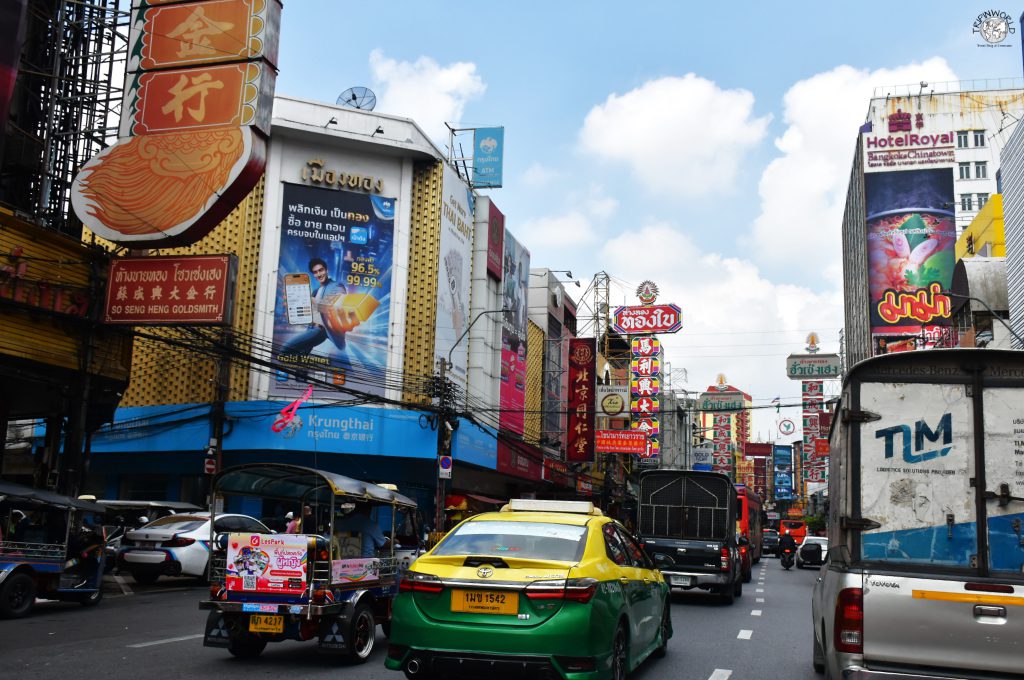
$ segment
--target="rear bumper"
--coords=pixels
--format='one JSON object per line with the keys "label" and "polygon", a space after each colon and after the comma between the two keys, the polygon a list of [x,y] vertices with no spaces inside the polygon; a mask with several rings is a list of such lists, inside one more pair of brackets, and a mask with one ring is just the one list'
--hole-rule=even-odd
{"label": "rear bumper", "polygon": [[469,653],[446,651],[429,651],[414,649],[405,650],[392,647],[384,665],[391,670],[400,670],[411,664],[426,677],[434,677],[458,679],[485,678],[492,680],[520,680],[525,677],[534,680],[589,680],[600,677],[596,671],[579,673],[564,672],[550,657]]}
{"label": "rear bumper", "polygon": [[841,676],[843,680],[956,680],[963,676],[922,674],[873,670],[858,666],[854,666],[842,669]]}
{"label": "rear bumper", "polygon": [[175,576],[182,575],[182,563],[172,557],[170,551],[150,550],[122,550],[117,556],[117,566],[122,571]]}
{"label": "rear bumper", "polygon": [[[728,572],[718,572],[712,573],[704,572],[682,571],[669,571],[661,570],[665,580],[671,587],[679,587],[688,588],[706,586],[722,586],[732,584],[735,579],[732,573]],[[681,579],[689,579],[691,585],[684,585],[678,582]]]}

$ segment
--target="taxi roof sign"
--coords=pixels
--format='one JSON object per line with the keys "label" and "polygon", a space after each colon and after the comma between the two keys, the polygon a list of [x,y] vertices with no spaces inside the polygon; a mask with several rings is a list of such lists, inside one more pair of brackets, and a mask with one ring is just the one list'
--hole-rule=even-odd
{"label": "taxi roof sign", "polygon": [[511,499],[507,505],[503,506],[502,511],[554,512],[586,514],[598,516],[603,516],[602,510],[595,508],[592,502],[583,501],[542,500],[530,499]]}

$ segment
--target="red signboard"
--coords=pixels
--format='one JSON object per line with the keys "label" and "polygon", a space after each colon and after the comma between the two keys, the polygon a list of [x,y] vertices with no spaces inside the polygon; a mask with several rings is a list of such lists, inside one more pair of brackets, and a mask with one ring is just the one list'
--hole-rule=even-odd
{"label": "red signboard", "polygon": [[640,337],[631,339],[631,353],[633,357],[656,357],[660,352],[660,342],[657,338],[649,337]]}
{"label": "red signboard", "polygon": [[504,440],[498,440],[496,470],[501,473],[532,480],[540,480],[542,473],[541,461],[544,455],[541,450],[525,443],[519,442],[511,443]]}
{"label": "red signboard", "polygon": [[548,457],[545,457],[543,463],[543,480],[562,486],[569,486],[569,471],[566,463],[560,460]]}
{"label": "red signboard", "polygon": [[501,282],[503,275],[504,231],[505,218],[491,200],[488,205],[487,273],[495,279]]}
{"label": "red signboard", "polygon": [[761,443],[747,442],[745,448],[744,453],[746,458],[762,458],[771,457],[773,450],[773,445],[769,443]]}
{"label": "red signboard", "polygon": [[829,439],[820,438],[814,440],[814,457],[824,457],[829,455],[830,451]]}
{"label": "red signboard", "polygon": [[595,450],[604,453],[611,453],[634,454],[642,455],[646,453],[647,445],[647,436],[645,432],[637,431],[597,430],[595,434]]}
{"label": "red signboard", "polygon": [[596,340],[592,338],[576,338],[569,341],[568,401],[567,459],[570,462],[588,462],[594,459],[594,438],[596,407],[595,373],[596,369]]}
{"label": "red signboard", "polygon": [[682,325],[681,309],[675,304],[658,305],[626,306],[615,309],[612,325],[615,331],[621,334],[628,335],[674,333],[681,329]]}
{"label": "red signboard", "polygon": [[200,255],[114,259],[111,263],[104,312],[104,322],[110,324],[149,325],[199,324],[221,325],[230,323],[236,264],[235,255]]}

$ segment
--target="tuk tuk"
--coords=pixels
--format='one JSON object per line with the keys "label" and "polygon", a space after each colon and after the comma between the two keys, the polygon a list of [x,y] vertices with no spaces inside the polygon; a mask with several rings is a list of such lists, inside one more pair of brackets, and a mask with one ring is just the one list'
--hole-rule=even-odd
{"label": "tuk tuk", "polygon": [[[205,627],[204,646],[225,648],[236,657],[258,656],[269,642],[288,640],[316,640],[319,652],[341,655],[357,663],[365,662],[373,652],[377,624],[389,633],[392,599],[397,593],[400,573],[419,549],[416,503],[394,490],[321,470],[285,464],[247,464],[224,470],[213,479],[214,498],[235,496],[254,497],[286,504],[303,514],[295,533],[260,534],[235,531],[211,536],[210,599],[199,604],[201,609],[210,610]],[[390,527],[390,539],[386,539],[383,527]]]}
{"label": "tuk tuk", "polygon": [[95,503],[0,480],[0,618],[15,618],[27,615],[33,608],[36,598],[76,602],[89,607],[102,600],[102,583],[104,559],[104,537],[99,521],[106,508]]}

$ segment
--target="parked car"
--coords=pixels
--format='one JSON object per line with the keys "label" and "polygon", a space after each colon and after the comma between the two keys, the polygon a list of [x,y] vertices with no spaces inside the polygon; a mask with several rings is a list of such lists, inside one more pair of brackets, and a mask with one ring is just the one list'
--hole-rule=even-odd
{"label": "parked car", "polygon": [[828,541],[826,537],[807,536],[797,549],[795,564],[797,568],[803,568],[806,566],[819,566],[823,564],[828,551]]}
{"label": "parked car", "polygon": [[770,554],[778,557],[779,535],[778,531],[771,529],[764,529],[762,535],[763,539],[762,548],[762,554]]}
{"label": "parked car", "polygon": [[95,500],[96,503],[108,509],[104,516],[103,527],[106,542],[105,547],[106,557],[105,568],[108,572],[117,565],[117,556],[126,532],[143,526],[151,521],[173,514],[201,511],[202,508],[191,503],[174,501],[106,500]]}
{"label": "parked car", "polygon": [[408,678],[494,677],[498,675],[545,678],[571,677],[620,680],[649,656],[663,656],[672,633],[668,586],[638,543],[621,524],[605,516],[589,502],[513,500],[500,511],[476,515],[460,523],[427,554],[417,559],[402,580],[394,604],[386,668],[404,671]]}
{"label": "parked car", "polygon": [[[118,557],[119,570],[130,572],[136,581],[143,584],[152,584],[161,576],[184,576],[205,577],[210,549],[210,512],[191,513],[170,515],[153,521],[138,529],[126,532]],[[242,532],[269,534],[273,532],[253,517],[239,514],[225,514],[216,516],[215,533]]]}

